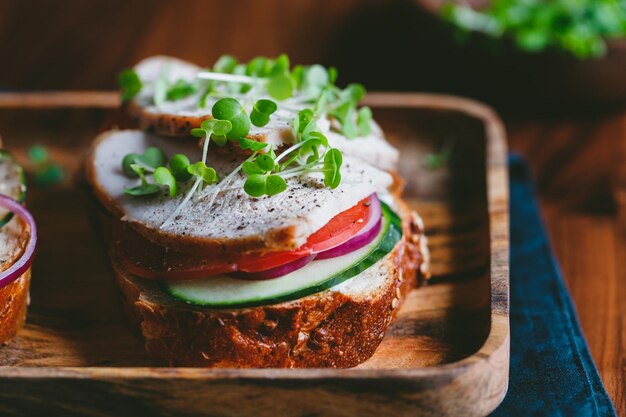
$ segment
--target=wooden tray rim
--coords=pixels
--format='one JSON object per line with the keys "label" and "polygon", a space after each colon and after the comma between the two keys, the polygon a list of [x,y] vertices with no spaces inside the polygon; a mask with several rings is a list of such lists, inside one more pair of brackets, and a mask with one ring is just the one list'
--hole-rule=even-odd
{"label": "wooden tray rim", "polygon": [[[458,361],[436,366],[410,369],[364,369],[360,368],[342,369],[326,368],[292,369],[271,368],[249,369],[176,368],[152,367],[22,367],[0,366],[0,378],[47,378],[108,380],[115,379],[133,380],[137,379],[248,380],[272,379],[289,381],[318,379],[331,380],[392,380],[408,382],[423,379],[451,380],[470,368],[486,364],[494,353],[504,354],[508,362],[509,344],[509,254],[508,171],[506,137],[503,123],[493,109],[477,101],[460,97],[436,94],[376,92],[367,94],[364,104],[383,108],[406,107],[458,112],[481,120],[485,127],[486,138],[487,192],[490,234],[491,324],[489,333],[483,345],[476,353]],[[79,92],[9,93],[0,93],[0,108],[20,109],[74,107],[83,108],[114,108],[119,105],[118,92]]]}

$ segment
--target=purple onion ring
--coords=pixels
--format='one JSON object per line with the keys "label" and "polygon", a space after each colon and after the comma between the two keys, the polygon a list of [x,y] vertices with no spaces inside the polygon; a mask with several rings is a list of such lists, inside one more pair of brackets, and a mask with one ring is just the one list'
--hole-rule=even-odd
{"label": "purple onion ring", "polygon": [[16,201],[4,195],[0,195],[0,207],[4,208],[8,210],[25,221],[28,225],[30,229],[30,239],[21,257],[10,267],[6,270],[0,273],[0,289],[15,281],[25,273],[30,267],[32,263],[37,241],[37,231],[35,222],[30,212],[22,205]]}

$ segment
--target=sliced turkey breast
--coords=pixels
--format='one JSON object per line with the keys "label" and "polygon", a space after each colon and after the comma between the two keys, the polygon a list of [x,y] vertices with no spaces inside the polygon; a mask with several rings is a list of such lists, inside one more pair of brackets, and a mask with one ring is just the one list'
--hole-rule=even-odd
{"label": "sliced turkey breast", "polygon": [[[124,189],[138,184],[140,180],[127,178],[121,170],[121,159],[128,153],[141,153],[150,146],[160,147],[169,157],[178,152],[188,155],[192,162],[201,158],[200,152],[194,143],[169,140],[138,130],[104,132],[96,141],[87,164],[87,177],[99,199],[117,216],[128,222],[140,233],[150,240],[169,247],[184,248],[218,249],[224,251],[281,250],[292,249],[303,245],[307,238],[326,224],[336,215],[352,207],[373,193],[385,191],[392,183],[391,175],[357,158],[345,156],[341,170],[342,182],[335,190],[324,186],[321,173],[313,173],[287,179],[288,190],[272,197],[251,198],[243,189],[245,175],[241,172],[226,186],[219,185],[219,194],[214,186],[208,186],[196,193],[175,218],[169,219],[181,203],[193,181],[183,184],[177,197],[171,198],[166,194],[144,197],[133,197],[124,193]],[[207,162],[223,178],[240,165],[245,157],[240,155],[218,156],[210,153]]]}
{"label": "sliced turkey breast", "polygon": [[[190,82],[198,81],[195,77],[202,68],[188,62],[168,56],[155,56],[143,60],[135,66],[135,70],[142,81],[144,86],[139,94],[129,104],[130,113],[139,121],[140,129],[153,130],[157,133],[170,136],[188,136],[191,129],[199,126],[202,121],[211,118],[211,109],[217,98],[207,97],[205,107],[199,107],[203,90],[182,99],[174,101],[167,101],[157,106],[153,103],[155,81],[162,76],[171,84],[180,79]],[[372,131],[369,135],[350,139],[339,133],[331,130],[329,119],[323,117],[317,124],[327,137],[331,146],[340,149],[342,153],[360,158],[380,168],[387,170],[395,170],[398,160],[398,151],[387,142],[380,127],[374,122]],[[281,102],[277,102],[280,108],[267,125],[260,127],[252,126],[248,138],[273,145],[275,148],[287,144],[293,143],[292,127],[290,121],[294,116],[293,111],[281,110]],[[289,106],[293,109],[303,109],[304,104],[298,104],[296,95],[296,103]],[[232,94],[236,98],[246,98],[242,95]],[[266,96],[259,96],[255,99],[270,98]]]}

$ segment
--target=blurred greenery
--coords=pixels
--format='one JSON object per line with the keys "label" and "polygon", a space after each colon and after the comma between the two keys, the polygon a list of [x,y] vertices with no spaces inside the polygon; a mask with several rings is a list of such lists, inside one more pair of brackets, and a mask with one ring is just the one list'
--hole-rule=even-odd
{"label": "blurred greenery", "polygon": [[532,53],[543,51],[547,49],[558,49],[566,51],[580,59],[605,56],[606,52],[606,39],[626,36],[626,0],[493,0],[485,9],[476,10],[464,5],[448,2],[442,9],[442,16],[464,32],[481,32],[492,38],[510,38],[520,50]]}

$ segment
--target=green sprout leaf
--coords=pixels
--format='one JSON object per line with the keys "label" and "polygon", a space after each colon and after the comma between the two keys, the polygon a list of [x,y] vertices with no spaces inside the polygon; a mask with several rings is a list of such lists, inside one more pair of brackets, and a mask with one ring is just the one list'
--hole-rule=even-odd
{"label": "green sprout leaf", "polygon": [[439,152],[435,153],[431,153],[427,154],[424,158],[424,165],[429,169],[434,170],[442,168],[450,163],[452,156],[453,147],[454,143],[447,143],[449,144],[444,144],[443,148]]}
{"label": "green sprout leaf", "polygon": [[354,138],[358,136],[358,128],[357,128],[355,112],[353,104],[349,102],[345,102],[334,111],[333,114],[339,121],[341,125],[341,131],[346,137],[350,139]]}
{"label": "green sprout leaf", "polygon": [[135,153],[132,153],[125,155],[122,161],[122,170],[126,177],[133,178],[138,178],[139,176],[136,171],[132,169],[131,165],[135,164],[140,155]]}
{"label": "green sprout leaf", "polygon": [[190,179],[192,175],[188,170],[190,163],[189,159],[186,155],[178,153],[174,155],[171,159],[169,163],[171,172],[175,179],[180,182],[184,182]]}
{"label": "green sprout leaf", "polygon": [[223,55],[215,62],[213,69],[215,72],[226,73],[232,73],[237,65],[238,64],[237,60],[233,57],[229,55]]}
{"label": "green sprout leaf", "polygon": [[255,162],[249,161],[245,161],[242,166],[242,171],[248,176],[256,174],[263,174],[266,172],[258,166]]}
{"label": "green sprout leaf", "polygon": [[366,136],[370,134],[372,130],[371,126],[372,118],[372,112],[370,108],[365,106],[358,110],[357,115],[357,125],[360,136]]}
{"label": "green sprout leaf", "polygon": [[141,185],[130,188],[125,188],[124,191],[127,194],[134,196],[146,196],[155,194],[160,193],[161,189],[158,185],[146,183],[145,185]]}
{"label": "green sprout leaf", "polygon": [[287,189],[287,185],[284,179],[278,175],[269,175],[266,179],[266,191],[265,189],[267,195],[272,196],[281,193]]}
{"label": "green sprout leaf", "polygon": [[40,145],[33,145],[28,150],[28,157],[31,163],[36,164],[40,164],[44,163],[48,161],[48,151],[44,146]]}
{"label": "green sprout leaf", "polygon": [[300,149],[299,156],[303,157],[311,154],[307,160],[307,163],[311,163],[319,159],[319,152],[318,150],[321,145],[325,148],[328,147],[328,141],[326,137],[322,133],[318,132],[311,132],[308,138],[303,143]]}
{"label": "green sprout leaf", "polygon": [[175,197],[178,193],[178,185],[174,176],[170,170],[165,167],[161,166],[156,169],[153,174],[153,177],[156,184],[163,185],[167,186],[169,190],[169,197]]}
{"label": "green sprout leaf", "polygon": [[248,149],[255,152],[259,151],[265,148],[268,144],[264,143],[242,137],[242,138],[239,139],[239,146],[243,149]]}
{"label": "green sprout leaf", "polygon": [[160,192],[161,190],[159,186],[155,184],[148,183],[145,177],[145,168],[137,164],[130,164],[130,169],[134,171],[137,177],[141,178],[141,184],[137,186],[130,188],[124,188],[125,193],[134,196],[145,196],[155,194]]}
{"label": "green sprout leaf", "polygon": [[304,76],[302,82],[302,90],[305,96],[305,97],[316,98],[319,96],[322,90],[329,82],[329,75],[327,69],[320,65],[313,65],[305,71]]}
{"label": "green sprout leaf", "polygon": [[269,80],[266,85],[266,89],[269,95],[273,98],[277,100],[285,100],[293,95],[294,87],[294,83],[291,77],[287,73],[283,73],[272,76]]}
{"label": "green sprout leaf", "polygon": [[130,178],[135,178],[139,177],[137,170],[132,167],[134,165],[142,166],[142,169],[149,168],[153,170],[160,166],[165,165],[166,160],[166,156],[161,149],[154,147],[148,147],[141,155],[134,153],[132,153],[125,155],[122,161],[122,169],[125,175]]}
{"label": "green sprout leaf", "polygon": [[302,87],[304,79],[304,75],[305,69],[304,67],[300,65],[295,65],[290,74],[294,84],[294,87],[299,91]]}
{"label": "green sprout leaf", "polygon": [[345,89],[341,91],[340,96],[341,100],[347,101],[355,105],[365,96],[366,92],[365,88],[361,84],[353,83],[348,85]]}
{"label": "green sprout leaf", "polygon": [[167,159],[165,153],[160,149],[156,147],[148,147],[144,152],[138,159],[138,161],[150,167],[155,168],[165,165]]}
{"label": "green sprout leaf", "polygon": [[259,99],[255,104],[250,115],[250,119],[253,124],[258,127],[263,127],[269,122],[271,114],[272,114],[278,109],[277,104],[273,101],[265,99]]}
{"label": "green sprout leaf", "polygon": [[267,176],[260,174],[253,174],[248,177],[244,184],[244,191],[249,195],[254,197],[258,197],[262,196],[266,194],[266,188]]}
{"label": "green sprout leaf", "polygon": [[329,84],[334,85],[336,81],[338,74],[338,72],[336,68],[334,67],[330,67],[328,70],[328,72]]}
{"label": "green sprout leaf", "polygon": [[255,161],[257,166],[264,172],[268,172],[274,170],[275,166],[275,162],[273,158],[269,155],[265,154],[261,154],[256,157]]}
{"label": "green sprout leaf", "polygon": [[174,101],[182,99],[191,95],[198,91],[198,87],[194,84],[182,79],[180,79],[168,88],[166,95],[166,100],[170,101]]}
{"label": "green sprout leaf", "polygon": [[225,120],[230,122],[232,126],[227,135],[226,135],[228,139],[235,140],[246,136],[250,129],[250,120],[243,107],[239,102],[239,101],[233,98],[224,98],[219,100],[213,105],[212,114],[215,119]]}
{"label": "green sprout leaf", "polygon": [[46,163],[42,168],[35,171],[35,183],[39,186],[45,187],[56,184],[62,181],[65,176],[65,172],[61,166],[57,164],[51,163]]}
{"label": "green sprout leaf", "polygon": [[207,138],[212,137],[215,143],[219,146],[224,146],[227,141],[227,134],[232,130],[232,126],[231,122],[227,120],[207,119],[202,122],[200,128],[195,128],[191,130],[191,134],[196,137],[205,137]]}
{"label": "green sprout leaf", "polygon": [[118,83],[121,89],[122,93],[122,101],[126,102],[127,101],[135,97],[141,90],[143,86],[142,82],[138,75],[135,71],[131,69],[127,69],[121,73],[118,77]]}
{"label": "green sprout leaf", "polygon": [[341,175],[340,170],[342,163],[342,154],[338,149],[332,148],[327,151],[324,157],[324,164],[323,168],[324,172],[324,184],[332,189],[336,188],[341,182]]}
{"label": "green sprout leaf", "polygon": [[262,78],[268,76],[272,68],[272,62],[268,59],[264,57],[255,57],[247,64],[245,74],[251,76]]}
{"label": "green sprout leaf", "polygon": [[219,178],[215,170],[211,167],[207,167],[206,164],[200,161],[188,166],[188,172],[192,174],[197,177],[201,178],[205,184],[213,184],[217,182]]}

